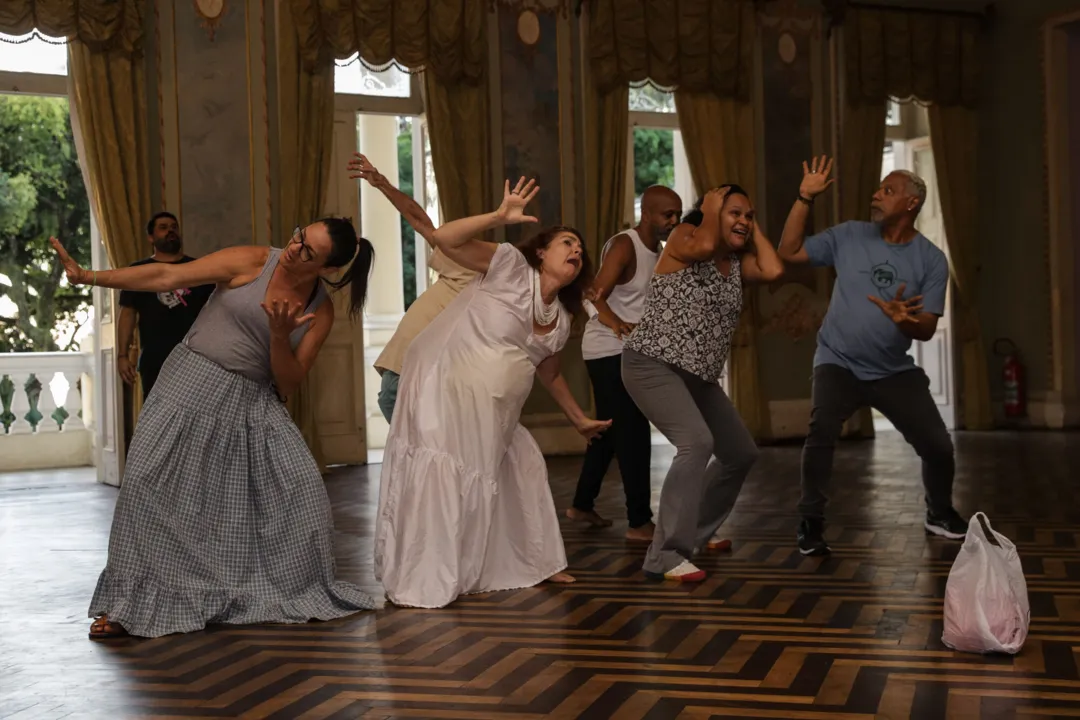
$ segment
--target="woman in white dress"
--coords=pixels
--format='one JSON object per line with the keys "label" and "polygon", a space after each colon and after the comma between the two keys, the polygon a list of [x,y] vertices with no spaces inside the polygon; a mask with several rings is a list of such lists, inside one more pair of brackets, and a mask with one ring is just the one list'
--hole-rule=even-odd
{"label": "woman in white dress", "polygon": [[571,228],[554,227],[518,244],[496,244],[475,239],[499,225],[538,222],[523,210],[540,189],[521,178],[512,192],[507,181],[503,203],[496,212],[449,222],[435,231],[432,239],[447,257],[479,274],[411,344],[403,363],[397,401],[384,454],[375,545],[375,571],[390,601],[399,606],[441,608],[464,594],[530,587],[544,581],[571,582],[555,506],[548,486],[545,459],[531,435],[519,422],[522,407],[537,375],[578,431],[590,440],[611,424],[586,418],[560,373],[558,354],[569,336],[572,314],[579,310],[592,272],[579,233]]}

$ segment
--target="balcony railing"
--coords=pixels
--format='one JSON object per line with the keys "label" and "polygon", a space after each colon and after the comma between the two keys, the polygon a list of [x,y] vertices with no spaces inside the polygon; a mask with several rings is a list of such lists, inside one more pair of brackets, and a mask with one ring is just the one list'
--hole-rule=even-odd
{"label": "balcony railing", "polygon": [[92,355],[88,353],[6,353],[0,356],[0,471],[25,470],[93,465],[91,422]]}

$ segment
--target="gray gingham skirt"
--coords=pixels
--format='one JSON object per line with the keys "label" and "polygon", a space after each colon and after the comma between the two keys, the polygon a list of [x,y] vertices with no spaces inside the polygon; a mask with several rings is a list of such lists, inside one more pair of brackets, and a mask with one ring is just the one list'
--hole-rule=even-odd
{"label": "gray gingham skirt", "polygon": [[180,343],[169,356],[139,418],[129,452],[113,520],[106,567],[100,575],[89,609],[89,618],[106,614],[134,636],[150,637],[201,630],[208,624],[303,623],[312,619],[327,620],[374,608],[374,601],[356,586],[336,580],[330,505],[318,467],[286,409],[270,388],[224,369]]}

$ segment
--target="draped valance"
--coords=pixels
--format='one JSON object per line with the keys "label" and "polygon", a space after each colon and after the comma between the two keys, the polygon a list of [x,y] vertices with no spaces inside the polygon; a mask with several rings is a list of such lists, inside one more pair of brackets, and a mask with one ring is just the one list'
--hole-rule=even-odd
{"label": "draped valance", "polygon": [[310,69],[331,58],[344,59],[356,54],[369,66],[380,67],[393,63],[411,70],[428,69],[445,82],[475,83],[483,77],[487,55],[486,18],[487,4],[477,0],[289,0],[295,24],[301,55],[306,66]]}
{"label": "draped valance", "polygon": [[883,102],[888,96],[904,99],[911,97],[943,106],[959,105],[975,107],[979,94],[979,40],[983,30],[984,19],[977,16],[896,9],[850,8],[843,22],[847,91],[849,99],[856,102]]}
{"label": "draped valance", "polygon": [[755,34],[755,5],[748,0],[591,0],[587,5],[589,14],[589,51],[593,80],[600,92],[606,92],[617,86],[650,81],[660,86],[694,92],[710,92],[719,97],[751,98],[753,53]]}
{"label": "draped valance", "polygon": [[143,29],[143,12],[144,0],[0,0],[0,32],[12,35],[24,35],[35,30],[47,36],[79,40],[91,49],[113,49],[134,53],[141,52]]}

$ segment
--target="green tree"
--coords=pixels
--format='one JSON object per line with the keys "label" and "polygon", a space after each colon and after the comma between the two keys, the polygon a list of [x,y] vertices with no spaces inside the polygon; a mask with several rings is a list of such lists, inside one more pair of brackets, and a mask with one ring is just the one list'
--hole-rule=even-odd
{"label": "green tree", "polygon": [[[401,219],[402,262],[404,305],[406,309],[413,303],[417,296],[416,279],[415,232],[403,216]],[[402,118],[399,127],[397,146],[399,189],[406,195],[414,198],[412,139],[412,123],[410,118]]]}
{"label": "green tree", "polygon": [[0,317],[0,352],[71,350],[75,333],[58,341],[54,337],[54,330],[59,323],[75,323],[76,312],[86,309],[91,299],[88,288],[61,285],[63,273],[48,242],[51,234],[61,238],[74,258],[85,266],[90,262],[90,216],[88,200],[76,154],[66,98],[0,95],[0,272],[11,280],[10,286],[0,284],[0,296],[7,296],[17,307],[17,318]]}
{"label": "green tree", "polygon": [[673,134],[671,130],[643,128],[634,128],[634,172],[635,196],[639,197],[650,185],[660,184],[670,187],[674,186],[674,157]]}

